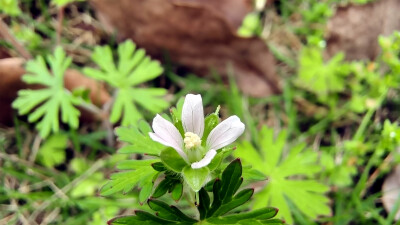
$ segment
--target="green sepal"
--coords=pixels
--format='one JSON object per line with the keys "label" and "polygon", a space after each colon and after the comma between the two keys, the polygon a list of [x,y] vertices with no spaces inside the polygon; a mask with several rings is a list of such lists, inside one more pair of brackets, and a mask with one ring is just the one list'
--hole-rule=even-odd
{"label": "green sepal", "polygon": [[224,157],[224,154],[217,153],[216,156],[215,156],[207,167],[208,167],[210,171],[214,171],[215,169],[219,168],[220,165]]}
{"label": "green sepal", "polygon": [[183,184],[179,182],[180,183],[176,183],[172,190],[171,195],[172,199],[177,202],[181,197],[183,193]]}
{"label": "green sepal", "polygon": [[191,187],[193,191],[198,192],[204,184],[207,179],[207,178],[209,175],[210,170],[206,167],[205,167],[198,169],[194,169],[190,167],[192,166],[186,166],[183,170],[183,176],[187,184]]}
{"label": "green sepal", "polygon": [[161,172],[166,171],[167,169],[163,163],[161,162],[157,162],[150,165],[152,166],[154,170]]}
{"label": "green sepal", "polygon": [[169,179],[163,179],[156,188],[152,196],[154,198],[158,198],[164,195],[171,187],[173,183],[173,180]]}
{"label": "green sepal", "polygon": [[163,150],[160,155],[161,160],[167,168],[178,173],[182,172],[183,168],[188,165],[176,151],[175,149],[171,148],[167,148]]}
{"label": "green sepal", "polygon": [[[219,121],[219,116],[214,113],[213,113],[209,115],[205,118],[205,124],[203,136],[202,138],[203,140],[207,140],[208,136],[213,129],[218,125]],[[205,147],[206,141],[203,141],[202,145],[203,144]]]}

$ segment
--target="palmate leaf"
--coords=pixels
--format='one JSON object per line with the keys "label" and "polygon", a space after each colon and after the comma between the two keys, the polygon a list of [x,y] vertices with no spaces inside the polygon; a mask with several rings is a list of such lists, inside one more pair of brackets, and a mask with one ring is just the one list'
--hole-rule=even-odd
{"label": "palmate leaf", "polygon": [[96,47],[92,56],[93,61],[100,67],[99,69],[85,68],[84,73],[95,79],[106,82],[117,89],[116,97],[111,111],[110,120],[113,123],[120,121],[123,126],[136,125],[137,121],[143,117],[137,107],[138,105],[147,110],[153,113],[158,113],[165,109],[170,105],[162,97],[168,92],[162,88],[139,88],[135,86],[151,80],[161,75],[163,70],[158,61],[151,60],[145,53],[144,49],[136,49],[136,45],[131,41],[126,41],[118,46],[118,63],[115,63],[110,46]]}
{"label": "palmate leaf", "polygon": [[[111,175],[111,179],[101,190],[101,195],[107,196],[120,191],[126,193],[130,191],[136,186],[141,189],[139,195],[139,201],[142,203],[146,201],[152,194],[154,185],[153,180],[164,170],[157,166],[161,164],[161,168],[163,165],[159,159],[147,159],[145,160],[129,160],[121,162],[117,165],[117,169],[126,171],[124,171]],[[139,121],[138,126],[126,127],[120,127],[115,130],[115,132],[119,139],[127,144],[119,150],[119,153],[131,154],[138,153],[155,156],[159,156],[160,153],[164,146],[150,139],[148,133],[152,131],[150,125],[144,121]]]}
{"label": "palmate leaf", "polygon": [[319,97],[325,96],[331,93],[339,92],[344,90],[346,82],[345,81],[345,76],[348,75],[350,69],[349,64],[343,63],[344,55],[340,53],[334,56],[329,62],[325,63],[323,59],[322,52],[317,48],[304,48],[301,52],[299,61],[300,61],[299,75],[296,80],[296,85],[306,89],[314,93]]}
{"label": "palmate leaf", "polygon": [[120,127],[115,130],[115,132],[119,139],[120,140],[128,144],[118,150],[119,153],[123,153],[128,154],[138,153],[158,156],[165,147],[159,143],[152,140],[148,134],[148,133],[153,131],[150,126],[146,121],[141,121],[138,123],[138,127],[133,126],[129,127]]}
{"label": "palmate leaf", "polygon": [[[35,59],[27,62],[26,69],[28,73],[24,75],[22,79],[29,84],[37,84],[45,86],[45,89],[33,90],[19,90],[17,99],[13,102],[12,106],[17,109],[20,115],[25,115],[29,113],[28,122],[34,122],[39,121],[36,126],[42,137],[47,137],[51,132],[55,133],[59,131],[59,115],[61,112],[61,121],[73,128],[77,128],[79,124],[79,118],[80,112],[75,106],[81,102],[80,98],[74,96],[64,88],[64,73],[71,63],[72,59],[65,54],[61,47],[55,49],[54,56],[51,55],[47,57],[48,62],[51,70],[49,71],[43,57],[39,56]],[[35,108],[36,108],[31,114],[30,112]]]}
{"label": "palmate leaf", "polygon": [[[210,197],[206,190],[202,188],[199,193],[199,203],[198,207],[200,218],[195,219],[191,216],[186,215],[175,206],[171,206],[159,200],[150,199],[148,202],[149,207],[156,213],[154,214],[142,211],[136,211],[134,215],[118,217],[108,221],[108,224],[120,225],[143,224],[201,224],[269,224],[280,225],[284,223],[280,220],[276,219],[271,219],[277,214],[278,210],[270,207],[266,207],[249,212],[239,213],[226,215],[233,209],[243,204],[249,200],[253,193],[253,189],[245,189],[236,193],[242,183],[242,168],[240,160],[237,159],[230,163],[223,172],[221,178],[214,181],[213,190],[213,200],[211,201]],[[163,168],[158,165],[153,168]]]}
{"label": "palmate leaf", "polygon": [[126,193],[132,190],[136,186],[142,189],[139,195],[140,202],[146,201],[151,194],[153,187],[153,181],[158,173],[158,171],[152,170],[151,165],[155,163],[160,161],[157,159],[151,159],[147,160],[128,160],[121,163],[117,165],[117,169],[124,170],[129,170],[112,174],[107,184],[102,187],[101,191],[101,195],[106,196],[113,194],[117,192],[122,191]]}
{"label": "palmate leaf", "polygon": [[324,194],[328,189],[328,187],[314,180],[314,175],[322,169],[317,163],[317,154],[309,149],[304,149],[305,145],[298,145],[290,149],[287,155],[283,157],[283,151],[286,140],[286,132],[282,131],[275,139],[272,128],[263,127],[260,133],[261,147],[263,151],[258,152],[249,142],[243,142],[237,147],[243,150],[233,153],[242,159],[244,163],[251,165],[256,169],[264,173],[270,179],[265,189],[255,195],[256,196],[253,207],[255,209],[270,205],[280,209],[278,216],[283,217],[289,224],[293,224],[293,220],[287,200],[292,202],[300,211],[311,218],[315,219],[319,215],[329,215],[331,211],[328,205],[329,200]]}

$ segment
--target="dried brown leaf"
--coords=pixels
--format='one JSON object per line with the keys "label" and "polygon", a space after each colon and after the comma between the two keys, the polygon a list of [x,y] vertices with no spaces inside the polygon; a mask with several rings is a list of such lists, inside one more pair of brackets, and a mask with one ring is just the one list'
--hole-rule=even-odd
{"label": "dried brown leaf", "polygon": [[[226,78],[230,65],[233,70],[239,86],[244,92],[253,96],[265,96],[280,92],[279,80],[275,72],[275,61],[264,41],[258,38],[243,38],[236,35],[235,27],[239,23],[231,22],[240,17],[232,18],[235,12],[241,11],[235,5],[229,15],[225,14],[231,5],[247,2],[243,0],[228,1],[205,1],[175,0],[112,0],[93,0],[92,3],[104,23],[114,28],[121,39],[130,38],[140,46],[145,48],[153,57],[164,58],[166,51],[171,60],[180,64],[203,76],[210,74],[214,70]],[[221,6],[212,6],[216,2]],[[245,13],[239,13],[243,17]]]}
{"label": "dried brown leaf", "polygon": [[346,55],[347,60],[374,59],[379,54],[380,50],[377,40],[379,35],[389,35],[395,30],[400,30],[400,1],[396,0],[382,0],[380,1],[376,1],[363,5],[350,5],[338,8],[336,14],[332,17],[328,23],[327,54],[328,56],[332,56],[337,53],[343,51]]}

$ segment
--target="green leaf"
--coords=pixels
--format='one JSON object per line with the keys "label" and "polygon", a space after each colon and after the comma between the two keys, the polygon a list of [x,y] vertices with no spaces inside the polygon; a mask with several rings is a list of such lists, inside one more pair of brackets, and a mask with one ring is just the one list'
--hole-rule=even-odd
{"label": "green leaf", "polygon": [[283,151],[286,141],[286,131],[281,131],[275,139],[273,130],[264,126],[260,133],[260,140],[261,151],[259,152],[248,142],[244,142],[238,145],[238,150],[234,152],[235,157],[240,157],[245,164],[249,165],[265,174],[269,179],[268,185],[261,191],[255,195],[253,208],[257,209],[267,205],[279,208],[279,217],[283,217],[289,224],[293,224],[293,219],[288,201],[292,202],[303,214],[315,220],[320,215],[330,215],[331,210],[328,205],[329,199],[323,194],[329,190],[327,186],[316,181],[315,177],[322,168],[317,162],[318,158],[318,154],[310,149],[306,149],[303,143],[291,148],[287,153]]}
{"label": "green leaf", "polygon": [[191,188],[193,191],[198,192],[204,185],[206,180],[209,175],[209,169],[206,167],[205,167],[198,169],[194,169],[189,166],[186,166],[182,171],[183,176],[186,182]]}
{"label": "green leaf", "polygon": [[61,134],[56,134],[51,136],[50,136],[40,148],[38,154],[38,159],[45,167],[52,168],[56,165],[60,164],[65,161],[66,155],[65,150],[67,147],[67,143],[68,139],[67,135]]}
{"label": "green leaf", "polygon": [[148,203],[150,208],[155,211],[158,212],[158,216],[164,219],[175,221],[195,222],[196,222],[196,220],[187,216],[183,213],[177,208],[173,206],[169,206],[169,205],[161,201],[155,200],[149,200]]}
{"label": "green leaf", "polygon": [[200,215],[200,219],[203,220],[206,216],[210,208],[210,198],[207,192],[203,187],[199,192],[199,201],[198,210]]}
{"label": "green leaf", "polygon": [[18,5],[19,1],[15,0],[0,0],[0,13],[4,13],[11,16],[17,16],[21,14],[21,11]]}
{"label": "green leaf", "polygon": [[137,210],[139,211],[135,211],[136,215],[124,216],[114,218],[107,222],[108,224],[117,225],[124,225],[141,224],[145,225],[166,224],[171,224],[174,222],[162,219],[151,214],[147,212],[141,211]]}
{"label": "green leaf", "polygon": [[206,221],[212,224],[284,224],[283,222],[279,220],[271,219],[272,218],[277,214],[278,210],[279,209],[269,207],[265,207],[265,208],[260,209],[249,212],[241,213],[236,214],[222,217],[212,217],[207,219]]}
{"label": "green leaf", "polygon": [[157,162],[152,164],[153,169],[157,171],[162,172],[166,171],[167,169],[162,162]]}
{"label": "green leaf", "polygon": [[[64,88],[64,78],[65,72],[71,63],[72,59],[65,54],[61,47],[58,47],[54,52],[54,56],[48,56],[47,60],[49,63],[51,71],[48,70],[46,63],[43,57],[39,56],[34,60],[28,61],[26,65],[27,74],[24,75],[22,79],[29,84],[38,84],[44,86],[44,89],[34,90],[22,90],[18,92],[18,98],[12,103],[13,108],[17,109],[20,115],[25,115],[30,113],[28,118],[29,122],[34,122],[39,121],[36,126],[42,137],[46,137],[52,132],[57,133],[59,130],[59,114],[61,114],[61,121],[73,128],[77,128],[79,124],[79,119],[80,111],[74,106],[80,104],[81,99],[72,95],[69,91]],[[35,110],[31,113],[29,112]]]}
{"label": "green leaf", "polygon": [[84,0],[52,0],[52,4],[54,4],[58,7],[63,7],[70,3],[75,2],[82,1],[86,1]]}
{"label": "green leaf", "polygon": [[142,188],[139,194],[139,202],[142,204],[149,198],[152,192],[154,184],[152,183],[154,182],[147,182]]}
{"label": "green leaf", "polygon": [[235,208],[242,205],[248,201],[252,196],[254,192],[254,189],[245,189],[240,192],[230,201],[223,205],[217,210],[215,212],[213,215],[214,216],[220,216],[225,214]]}
{"label": "green leaf", "polygon": [[[186,215],[177,208],[161,201],[152,199],[148,200],[149,207],[156,212],[156,216],[147,212],[141,211],[136,211],[136,216],[127,216],[114,218],[107,223],[112,224],[198,224],[241,224],[245,225],[250,224],[269,224],[280,225],[284,223],[280,220],[272,219],[278,212],[278,209],[267,207],[249,212],[233,214],[222,216],[237,207],[243,204],[250,199],[253,193],[254,189],[246,189],[239,192],[232,198],[228,198],[231,194],[225,194],[225,190],[221,187],[231,189],[225,185],[230,184],[234,185],[233,194],[235,194],[242,182],[241,173],[242,169],[240,160],[233,160],[224,171],[222,177],[226,181],[217,179],[214,181],[213,192],[214,194],[212,207],[210,210],[210,197],[205,189],[201,188],[199,192],[199,203],[198,208],[200,216],[200,221]],[[177,182],[172,175],[166,174],[166,178],[163,182]],[[187,166],[183,171],[185,177],[185,171],[189,171]],[[183,186],[180,182],[179,190]],[[214,210],[214,214],[209,212]],[[225,199],[231,199],[228,201]],[[192,172],[197,170],[192,170]]]}
{"label": "green leaf", "polygon": [[231,200],[231,198],[238,189],[241,184],[243,180],[244,179],[241,179],[242,172],[242,168],[241,163],[239,159],[236,159],[228,165],[222,174],[222,183],[220,195],[223,200],[222,203],[225,203]]}
{"label": "green leaf", "polygon": [[135,125],[139,119],[143,118],[143,114],[139,110],[138,105],[152,113],[159,113],[169,106],[168,102],[162,98],[168,91],[161,88],[139,88],[135,86],[151,80],[161,75],[163,70],[158,61],[151,60],[145,53],[143,49],[136,50],[136,46],[133,42],[128,40],[118,46],[118,63],[114,62],[113,54],[109,46],[96,47],[92,56],[93,61],[100,67],[99,69],[85,68],[83,72],[92,78],[106,82],[117,89],[115,99],[110,116],[110,122],[115,123],[121,120],[121,124],[125,126],[131,125]]}
{"label": "green leaf", "polygon": [[132,126],[133,127],[120,127],[116,128],[115,132],[119,139],[120,140],[130,144],[123,147],[118,150],[119,153],[127,153],[125,154],[139,153],[153,155],[159,155],[162,149],[166,147],[154,141],[148,135],[150,129],[152,128],[144,121],[140,123],[139,122],[140,128]]}
{"label": "green leaf", "polygon": [[73,198],[85,197],[89,196],[93,196],[99,188],[99,184],[103,182],[103,174],[99,172],[93,174],[84,180],[79,183],[72,189],[71,193],[70,193]]}
{"label": "green leaf", "polygon": [[176,151],[172,148],[167,148],[163,150],[160,155],[161,160],[167,168],[178,173],[182,172],[183,168],[188,165]]}
{"label": "green leaf", "polygon": [[344,54],[340,53],[334,56],[329,62],[325,63],[323,59],[322,52],[319,48],[311,47],[307,48],[303,48],[300,54],[300,66],[298,76],[295,84],[311,92],[316,94],[322,101],[329,93],[336,93],[344,90],[346,82],[345,77],[349,72],[350,66],[343,62],[344,58]]}
{"label": "green leaf", "polygon": [[[117,166],[117,168],[122,169],[130,169],[130,171],[121,172],[112,174],[110,178],[111,180],[107,182],[107,184],[102,187],[101,191],[101,195],[106,196],[113,194],[117,192],[122,191],[126,193],[133,189],[137,184],[142,190],[144,186],[149,189],[148,185],[152,184],[153,178],[159,173],[151,168],[151,164],[157,161],[155,160],[132,160],[130,161],[126,161]],[[147,196],[147,193],[141,194]]]}

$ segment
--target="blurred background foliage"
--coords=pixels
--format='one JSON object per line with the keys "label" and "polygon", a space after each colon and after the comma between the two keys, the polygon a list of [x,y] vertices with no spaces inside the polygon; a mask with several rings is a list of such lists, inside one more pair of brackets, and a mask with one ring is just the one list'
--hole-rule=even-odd
{"label": "blurred background foliage", "polygon": [[[242,158],[243,166],[259,171],[242,175],[249,180],[245,185],[256,189],[254,201],[245,205],[244,209],[272,206],[280,209],[278,216],[290,224],[393,224],[398,219],[400,184],[391,184],[389,177],[399,176],[395,170],[399,163],[400,128],[398,124],[400,100],[400,27],[377,34],[365,46],[378,46],[374,57],[350,58],[354,50],[343,47],[333,53],[329,50],[333,39],[330,31],[340,30],[333,21],[338,17],[344,17],[341,10],[352,12],[372,12],[382,4],[392,4],[390,0],[299,0],[251,1],[251,8],[236,31],[236,36],[250,39],[256,37],[263,41],[275,59],[276,74],[282,87],[280,92],[261,97],[246,95],[240,83],[248,81],[236,78],[238,72],[227,66],[227,77],[222,76],[216,70],[207,76],[198,76],[197,71],[175,62],[166,54],[161,54],[161,64],[149,56],[153,52],[131,41],[122,41],[116,32],[109,32],[99,19],[91,2],[67,0],[0,0],[0,58],[23,57],[26,61],[24,73],[12,76],[27,83],[40,84],[43,89],[15,85],[14,92],[4,88],[0,89],[0,103],[8,95],[14,102],[12,111],[10,102],[1,103],[2,116],[0,134],[0,224],[103,224],[114,216],[132,213],[134,209],[148,209],[147,204],[141,205],[139,188],[100,197],[100,191],[116,168],[116,164],[124,160],[147,158],[141,154],[115,154],[122,144],[115,138],[114,128],[118,126],[138,126],[138,120],[150,121],[156,113],[162,113],[187,93],[198,93],[202,96],[206,114],[212,113],[220,104],[222,117],[234,114],[239,116],[246,125],[246,130],[233,155]],[[73,70],[99,81],[91,88],[70,88],[66,76]],[[192,210],[183,198],[178,205],[186,212]],[[344,39],[349,43],[355,43],[364,37],[355,35],[352,39]],[[8,63],[0,63],[0,73],[10,67]],[[96,92],[104,92],[106,97],[96,98]],[[74,77],[80,84],[87,81]],[[383,191],[385,186],[392,185],[390,190]],[[368,15],[379,19],[383,15]]]}

